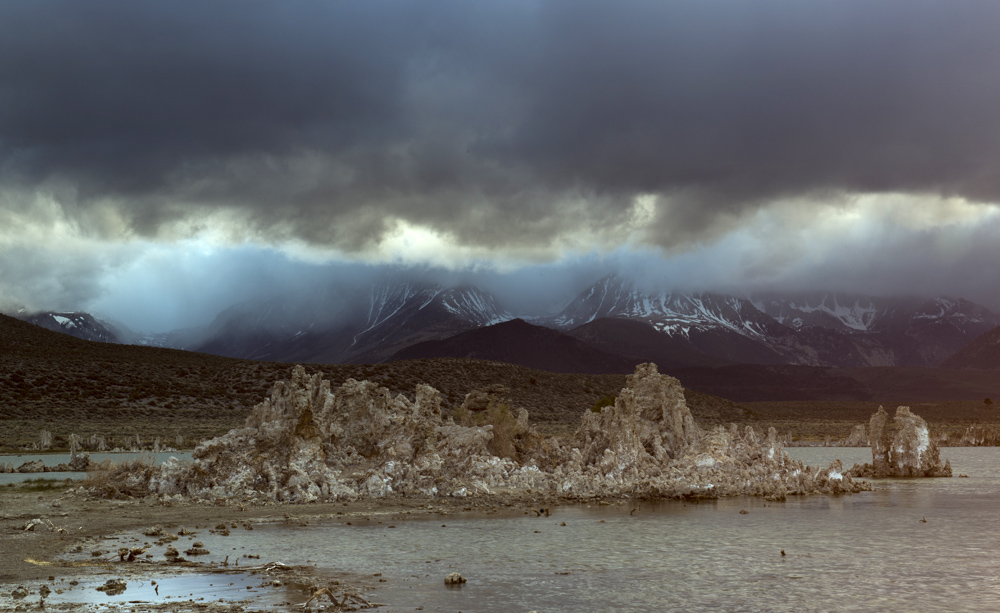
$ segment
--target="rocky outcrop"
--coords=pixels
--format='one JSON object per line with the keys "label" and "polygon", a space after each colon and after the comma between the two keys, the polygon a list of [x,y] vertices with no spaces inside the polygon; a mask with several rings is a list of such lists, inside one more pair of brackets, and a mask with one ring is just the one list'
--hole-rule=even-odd
{"label": "rocky outcrop", "polygon": [[214,498],[236,497],[263,500],[302,501],[380,497],[395,494],[412,496],[465,495],[490,492],[492,488],[517,480],[520,472],[537,473],[535,465],[522,466],[489,453],[486,447],[492,436],[492,426],[463,427],[441,417],[439,392],[428,386],[418,385],[413,402],[400,394],[393,399],[388,390],[368,381],[347,380],[334,394],[318,374],[310,378],[301,367],[296,367],[291,381],[276,383],[269,399],[254,408],[244,427],[197,446],[190,465],[172,461],[166,464],[152,485],[154,492]]}
{"label": "rocky outcrop", "polygon": [[22,463],[16,470],[17,473],[35,473],[44,472],[45,470],[44,462],[41,460],[35,460]]}
{"label": "rocky outcrop", "polygon": [[84,454],[82,455],[77,455],[70,460],[69,465],[69,469],[72,471],[81,472],[85,472],[90,469],[93,464],[88,454]]}
{"label": "rocky outcrop", "polygon": [[971,424],[965,431],[957,441],[948,440],[949,446],[1000,446],[1000,425],[994,424]]}
{"label": "rocky outcrop", "polygon": [[872,464],[856,465],[848,472],[855,477],[952,477],[950,461],[942,465],[940,459],[938,447],[931,438],[928,426],[922,418],[911,413],[909,407],[899,406],[891,422],[888,413],[881,406],[869,421],[869,435],[873,458]]}
{"label": "rocky outcrop", "polygon": [[487,410],[491,405],[503,401],[510,393],[510,389],[506,386],[498,384],[494,384],[487,387],[474,390],[466,394],[464,401],[462,405],[463,409],[472,412],[479,412]]}
{"label": "rocky outcrop", "polygon": [[843,441],[840,446],[849,447],[869,447],[871,443],[865,425],[861,424],[855,426],[850,434]]}
{"label": "rocky outcrop", "polygon": [[593,496],[612,491],[617,494],[691,498],[754,495],[780,499],[788,495],[818,492],[837,493],[857,491],[867,487],[844,476],[838,463],[827,469],[813,469],[791,459],[784,451],[784,446],[773,427],[766,435],[752,428],[718,427],[705,434],[700,431],[684,401],[683,390],[677,380],[658,373],[655,364],[643,364],[627,380],[627,386],[619,395],[614,405],[585,414],[568,462],[556,471],[559,492]]}
{"label": "rocky outcrop", "polygon": [[[638,366],[612,406],[585,413],[574,440],[543,439],[530,427],[527,412],[521,409],[515,419],[499,398],[503,390],[474,399],[487,407],[465,426],[441,417],[439,392],[426,385],[418,385],[412,400],[366,381],[349,380],[334,392],[319,375],[309,376],[301,366],[295,368],[290,381],[276,383],[269,398],[255,407],[243,427],[197,446],[190,462],[169,461],[149,477],[148,489],[152,494],[234,501],[311,501],[403,496],[548,495],[571,497],[642,495],[647,496],[707,498],[750,494],[778,498],[791,494],[852,492],[871,487],[844,474],[838,462],[825,469],[810,468],[790,459],[773,429],[766,434],[757,430],[719,427],[705,434],[695,424],[677,380],[659,373],[653,363]],[[510,438],[509,453],[498,453],[495,441],[501,436]],[[485,424],[480,417],[495,420]]]}

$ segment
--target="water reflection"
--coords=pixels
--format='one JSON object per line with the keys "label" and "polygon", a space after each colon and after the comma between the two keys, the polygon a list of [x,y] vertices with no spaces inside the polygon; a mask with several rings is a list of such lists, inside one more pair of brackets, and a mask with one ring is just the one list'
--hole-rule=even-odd
{"label": "water reflection", "polygon": [[[996,448],[943,449],[957,473],[971,478],[878,480],[875,491],[840,497],[796,497],[780,503],[745,498],[693,503],[670,501],[555,507],[549,518],[519,509],[504,516],[440,515],[405,520],[387,515],[345,518],[306,525],[280,523],[257,525],[253,531],[235,530],[227,537],[201,530],[197,536],[219,561],[260,554],[260,560],[315,565],[317,572],[333,577],[346,571],[368,575],[378,601],[390,604],[385,610],[538,611],[764,610],[783,611],[874,610],[991,610],[999,608],[1000,518],[995,510],[1000,502],[1000,475]],[[847,465],[871,459],[868,450],[814,449],[789,451],[813,464],[826,464],[837,456]],[[453,590],[442,585],[445,574],[460,571],[470,582]]]}

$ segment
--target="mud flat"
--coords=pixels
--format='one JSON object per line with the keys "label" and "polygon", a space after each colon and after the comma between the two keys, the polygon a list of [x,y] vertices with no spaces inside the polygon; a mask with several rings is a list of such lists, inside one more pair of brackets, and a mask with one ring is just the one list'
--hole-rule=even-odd
{"label": "mud flat", "polygon": [[[142,545],[125,539],[126,533],[141,534],[156,525],[207,534],[220,524],[237,525],[231,538],[236,545],[244,525],[291,522],[295,527],[324,520],[368,522],[373,517],[409,518],[462,512],[467,509],[492,514],[509,507],[502,501],[410,500],[296,504],[276,504],[254,507],[218,506],[188,502],[164,504],[155,500],[101,500],[78,495],[75,487],[71,490],[36,492],[16,488],[0,492],[0,587],[0,610],[37,610],[43,586],[51,591],[45,599],[46,610],[78,610],[82,602],[108,609],[181,611],[196,610],[246,611],[290,607],[306,602],[314,586],[333,585],[336,593],[369,594],[378,584],[377,577],[356,575],[349,570],[317,577],[304,560],[272,560],[266,551],[245,551],[232,556],[227,567],[217,561],[199,562],[197,556],[182,556],[190,563],[178,564],[160,556],[148,560],[142,555],[132,562],[120,562],[118,549]],[[129,586],[122,595],[109,596],[94,589],[113,579],[124,579]],[[194,597],[165,599],[171,591],[171,580],[186,589]],[[11,597],[18,586],[27,587],[29,594],[22,598]],[[152,593],[151,580],[161,585],[160,594]],[[145,541],[155,542],[157,537],[145,537]],[[31,530],[24,528],[40,519]]]}

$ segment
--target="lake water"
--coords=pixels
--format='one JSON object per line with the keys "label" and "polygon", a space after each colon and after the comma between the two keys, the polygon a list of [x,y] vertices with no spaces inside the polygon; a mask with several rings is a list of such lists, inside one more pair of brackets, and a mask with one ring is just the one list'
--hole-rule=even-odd
{"label": "lake water", "polygon": [[[214,560],[260,554],[255,563],[312,564],[320,574],[358,573],[372,577],[365,596],[389,605],[380,611],[427,611],[502,612],[714,610],[731,611],[971,611],[1000,609],[1000,448],[947,448],[941,454],[952,461],[955,479],[875,480],[876,491],[840,497],[795,497],[780,503],[744,498],[694,503],[666,501],[603,506],[573,505],[554,508],[548,518],[521,511],[490,517],[470,513],[407,519],[386,515],[318,522],[259,524],[252,531],[233,529],[229,537],[202,530],[192,539],[204,542]],[[846,465],[871,460],[870,450],[857,448],[790,448],[791,456],[822,466],[839,457]],[[460,571],[469,581],[458,589],[443,586],[444,575]],[[180,550],[189,546],[184,539],[173,544]],[[162,560],[162,547],[150,551]]]}
{"label": "lake water", "polygon": [[[93,462],[101,462],[108,460],[115,462],[121,462],[139,459],[151,459],[158,463],[163,463],[171,457],[176,457],[181,460],[190,459],[191,455],[190,451],[182,452],[163,452],[159,453],[145,452],[92,453],[87,452]],[[24,463],[41,459],[45,466],[55,466],[62,463],[68,464],[70,460],[70,453],[52,453],[48,454],[0,454],[0,464],[12,464],[15,470]],[[79,480],[86,477],[86,472],[47,472],[43,473],[0,473],[0,486],[35,479],[54,479],[61,480],[68,479]]]}

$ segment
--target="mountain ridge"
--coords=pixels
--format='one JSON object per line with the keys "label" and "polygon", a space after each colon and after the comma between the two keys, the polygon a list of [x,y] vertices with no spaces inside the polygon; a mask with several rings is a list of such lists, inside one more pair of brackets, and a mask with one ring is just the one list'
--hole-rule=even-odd
{"label": "mountain ridge", "polygon": [[[585,289],[555,314],[523,316],[526,321],[565,333],[594,349],[632,360],[653,360],[673,367],[745,364],[782,364],[835,367],[936,366],[982,334],[1000,324],[1000,318],[986,308],[966,300],[943,297],[878,297],[840,293],[757,294],[744,297],[709,292],[693,293],[642,290],[621,275],[607,275]],[[59,313],[39,314],[34,317],[49,328],[98,340],[186,349],[230,357],[269,361],[324,363],[373,363],[391,359],[406,348],[428,341],[441,341],[458,334],[512,320],[515,316],[490,293],[469,285],[452,287],[393,278],[359,287],[315,286],[306,294],[289,294],[237,303],[220,312],[209,325],[147,336],[103,321],[104,332],[84,333],[103,324],[87,314],[75,314],[80,322],[93,320],[93,325],[60,326]]]}

